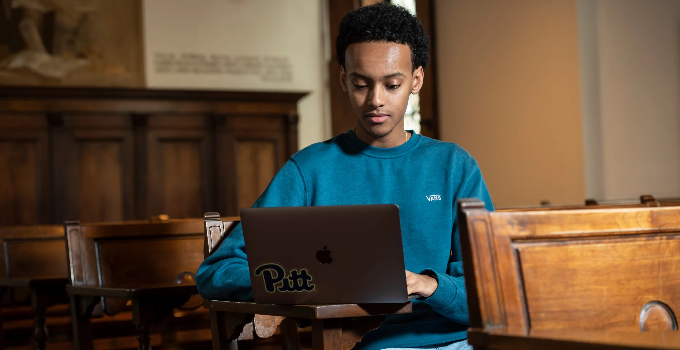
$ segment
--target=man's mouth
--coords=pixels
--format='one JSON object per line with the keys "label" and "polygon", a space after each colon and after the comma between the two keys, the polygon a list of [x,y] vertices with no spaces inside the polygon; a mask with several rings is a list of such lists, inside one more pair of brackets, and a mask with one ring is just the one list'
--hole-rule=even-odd
{"label": "man's mouth", "polygon": [[389,115],[380,113],[370,113],[372,114],[367,114],[366,117],[369,121],[375,124],[379,124],[385,122],[389,117]]}

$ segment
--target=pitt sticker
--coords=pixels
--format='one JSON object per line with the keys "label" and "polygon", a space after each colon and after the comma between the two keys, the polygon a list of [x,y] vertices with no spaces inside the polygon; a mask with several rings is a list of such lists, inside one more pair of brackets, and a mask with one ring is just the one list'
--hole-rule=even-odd
{"label": "pitt sticker", "polygon": [[312,281],[312,277],[306,269],[297,270],[293,269],[287,277],[286,272],[282,266],[274,263],[260,265],[255,271],[255,275],[258,276],[262,275],[264,282],[266,291],[272,293],[276,291],[285,292],[309,292],[315,290],[315,285],[310,283]]}

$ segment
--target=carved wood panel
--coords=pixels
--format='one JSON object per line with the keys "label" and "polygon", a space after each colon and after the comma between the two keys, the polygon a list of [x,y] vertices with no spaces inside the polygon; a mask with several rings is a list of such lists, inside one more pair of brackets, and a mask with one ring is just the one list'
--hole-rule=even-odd
{"label": "carved wood panel", "polygon": [[78,163],[79,169],[78,173],[79,183],[78,189],[79,197],[79,217],[84,221],[95,221],[122,220],[124,216],[123,172],[121,161],[123,151],[119,140],[108,140],[106,141],[80,141]]}
{"label": "carved wood panel", "polygon": [[266,188],[269,183],[288,158],[285,140],[282,136],[286,127],[281,117],[277,116],[263,116],[256,119],[258,127],[262,130],[255,131],[245,118],[234,118],[232,122],[234,133],[234,137],[232,146],[235,157],[235,187],[236,199],[235,204],[236,212],[228,215],[238,215],[243,207],[251,207]]}
{"label": "carved wood panel", "polygon": [[[678,330],[677,315],[680,308],[680,281],[677,277],[680,267],[680,210],[677,206],[638,208],[628,206],[610,207],[602,209],[582,209],[488,212],[480,201],[468,199],[459,201],[460,231],[471,324],[475,328],[490,331],[506,327],[524,332],[565,331],[582,330],[634,334],[649,331],[653,332]],[[501,313],[491,314],[484,310],[496,309]]]}
{"label": "carved wood panel", "polygon": [[[174,218],[197,217],[208,211],[217,211],[226,215],[237,215],[240,206],[250,205],[263,190],[263,186],[297,149],[297,102],[305,93],[283,93],[133,89],[49,88],[0,87],[0,225],[61,223],[65,220],[96,221],[144,219],[152,215],[167,214]],[[238,170],[239,162],[247,168]]]}
{"label": "carved wood panel", "polygon": [[0,115],[0,225],[12,225],[35,224],[46,221],[49,210],[49,197],[50,193],[49,180],[48,135],[44,116],[34,115]]}
{"label": "carved wood panel", "polygon": [[37,213],[37,207],[38,195],[36,186],[38,177],[37,170],[37,143],[29,140],[0,141],[0,210],[4,214],[0,216],[0,225],[25,224],[33,224],[38,222]]}
{"label": "carved wood panel", "polygon": [[148,168],[147,187],[147,202],[149,206],[149,215],[167,214],[172,218],[182,218],[199,217],[212,206],[211,186],[212,140],[211,133],[205,128],[195,128],[183,129],[177,126],[167,127],[160,129],[151,129],[148,133],[148,150],[146,163]]}
{"label": "carved wood panel", "polygon": [[237,174],[238,190],[237,194],[239,210],[246,207],[251,207],[266,188],[269,183],[276,173],[277,165],[276,142],[266,141],[243,141],[237,142]]}
{"label": "carved wood panel", "polygon": [[676,312],[680,311],[680,282],[677,277],[680,267],[680,238],[645,237],[637,239],[619,240],[614,250],[612,241],[559,243],[551,244],[527,245],[519,249],[525,296],[532,329],[544,330],[551,329],[572,329],[622,331],[636,332],[639,328],[638,320],[629,316],[639,314],[645,304],[652,301],[661,301]]}
{"label": "carved wood panel", "polygon": [[54,171],[55,183],[61,184],[55,188],[55,220],[80,220],[84,222],[103,221],[115,221],[134,218],[133,186],[134,164],[133,133],[130,120],[127,116],[112,115],[96,118],[84,115],[64,116],[64,125],[52,129],[53,145],[52,154],[56,164]]}
{"label": "carved wood panel", "polygon": [[285,162],[296,150],[288,144],[294,139],[287,139],[285,135],[290,133],[291,119],[293,124],[297,122],[296,118],[289,118],[284,115],[273,114],[252,116],[242,115],[231,115],[222,119],[218,118],[215,124],[216,176],[217,180],[216,184],[218,196],[216,200],[217,211],[229,216],[238,216],[242,207],[250,207],[262,193],[270,181]]}

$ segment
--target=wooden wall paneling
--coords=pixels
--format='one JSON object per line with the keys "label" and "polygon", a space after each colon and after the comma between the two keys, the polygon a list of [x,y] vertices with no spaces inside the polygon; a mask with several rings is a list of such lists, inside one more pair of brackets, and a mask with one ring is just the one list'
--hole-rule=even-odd
{"label": "wooden wall paneling", "polygon": [[261,139],[239,139],[236,144],[237,164],[237,179],[238,187],[237,191],[238,205],[239,210],[243,208],[251,207],[266,188],[269,183],[276,173],[276,151],[279,146],[275,140]]}
{"label": "wooden wall paneling", "polygon": [[430,38],[430,51],[429,49],[430,59],[427,67],[425,70],[425,78],[419,95],[420,99],[421,131],[422,135],[433,138],[438,139],[439,135],[439,122],[438,109],[436,55],[436,37],[435,14],[435,7],[434,0],[416,0],[416,11],[418,19],[420,20]]}
{"label": "wooden wall paneling", "polygon": [[49,141],[45,116],[37,114],[21,115],[13,115],[5,114],[0,116],[0,226],[9,225],[21,225],[45,223],[49,222],[50,205],[49,148]]}
{"label": "wooden wall paneling", "polygon": [[214,138],[214,165],[213,163],[215,189],[216,197],[213,204],[216,209],[205,211],[225,213],[225,215],[236,216],[238,213],[233,199],[236,195],[235,174],[233,163],[235,165],[234,136],[233,130],[227,120],[231,120],[231,116],[223,114],[215,114],[211,116],[211,128]]}
{"label": "wooden wall paneling", "polygon": [[285,131],[289,129],[288,125],[290,118],[286,115],[272,115],[270,116],[233,116],[228,123],[228,127],[232,132],[230,151],[233,152],[233,161],[235,166],[231,175],[234,196],[231,205],[232,211],[227,215],[238,215],[243,207],[251,207],[266,188],[270,181],[290,156]]}
{"label": "wooden wall paneling", "polygon": [[[296,92],[194,91],[138,89],[17,87],[0,87],[0,141],[21,139],[18,150],[9,150],[4,142],[0,162],[12,162],[11,154],[18,152],[25,164],[37,163],[35,173],[23,174],[26,170],[14,167],[0,176],[22,178],[23,186],[11,186],[13,199],[2,202],[0,217],[18,217],[6,208],[39,208],[22,211],[35,213],[7,223],[60,223],[65,219],[96,220],[144,219],[153,215],[174,213],[174,217],[199,216],[206,211],[217,211],[233,215],[238,215],[237,180],[237,146],[252,154],[241,161],[251,167],[240,174],[263,174],[259,182],[271,176],[271,168],[278,170],[288,157],[297,151],[297,103],[306,93]],[[271,159],[271,166],[256,169],[243,160],[251,157]],[[261,193],[262,185],[252,185],[253,193]],[[36,182],[34,191],[23,185]],[[36,152],[25,142],[35,142]],[[173,202],[163,202],[166,192]],[[200,185],[195,186],[193,179],[200,179]],[[166,175],[164,166],[173,170]],[[237,137],[246,142],[239,146]],[[78,204],[82,199],[87,203],[82,206]]]}
{"label": "wooden wall paneling", "polygon": [[286,117],[286,126],[285,133],[288,139],[286,153],[287,159],[298,151],[298,130],[299,116],[296,114],[288,114]]}
{"label": "wooden wall paneling", "polygon": [[[127,218],[132,218],[131,214],[125,215],[126,204],[125,191],[125,178],[132,174],[126,174],[125,158],[132,156],[130,146],[130,137],[120,133],[107,131],[95,136],[91,133],[76,136],[79,147],[78,172],[79,216],[84,221],[97,221],[120,220]],[[128,210],[131,203],[127,203]]]}
{"label": "wooden wall paneling", "polygon": [[134,177],[134,187],[135,219],[148,218],[152,216],[149,211],[148,198],[148,185],[147,181],[148,175],[148,142],[147,138],[149,114],[133,113],[130,114],[133,127],[133,132],[135,152],[134,157],[135,170]]}
{"label": "wooden wall paneling", "polygon": [[134,160],[133,137],[129,117],[125,115],[111,115],[96,117],[89,115],[66,115],[61,126],[55,125],[52,130],[55,192],[54,214],[53,221],[58,222],[65,220],[98,221],[116,221],[135,218],[134,205]]}
{"label": "wooden wall paneling", "polygon": [[51,222],[55,223],[65,220],[79,220],[77,184],[77,145],[74,139],[73,130],[67,129],[63,127],[63,116],[60,116],[62,122],[53,124],[50,133],[51,142],[52,178],[52,183],[54,184],[53,197],[53,209]]}
{"label": "wooden wall paneling", "polygon": [[277,141],[276,155],[278,164],[275,168],[278,170],[288,158],[297,152],[297,142],[293,147],[291,140],[296,140],[297,137],[296,130],[290,127],[290,122],[297,122],[297,117],[286,115],[241,115],[233,116],[229,121],[229,128],[233,129],[234,135],[242,139],[249,139],[258,138],[264,140]]}
{"label": "wooden wall paneling", "polygon": [[23,111],[62,111],[95,112],[99,111],[148,113],[173,112],[192,113],[212,111],[218,113],[228,109],[232,112],[242,113],[246,111],[274,113],[278,112],[285,113],[296,109],[295,104],[308,92],[264,92],[244,91],[147,89],[117,88],[38,87],[0,86],[0,110]]}
{"label": "wooden wall paneling", "polygon": [[330,82],[330,93],[332,134],[336,135],[347,131],[356,125],[356,118],[347,94],[342,89],[339,83],[341,67],[336,57],[335,43],[339,30],[339,26],[342,19],[346,13],[360,7],[361,3],[357,0],[328,0],[330,34],[332,55],[328,66]]}
{"label": "wooden wall paneling", "polygon": [[208,117],[204,115],[159,115],[149,117],[149,126],[147,134],[147,202],[150,215],[168,214],[172,218],[182,218],[199,217],[210,208],[214,208],[212,194],[213,184],[212,169],[213,157],[212,134],[208,128]]}
{"label": "wooden wall paneling", "polygon": [[24,135],[29,137],[21,139],[14,138],[10,139],[4,134],[0,140],[0,209],[2,213],[0,217],[0,225],[38,224],[39,220],[39,205],[40,195],[39,180],[41,176],[39,166],[40,153],[37,135]]}

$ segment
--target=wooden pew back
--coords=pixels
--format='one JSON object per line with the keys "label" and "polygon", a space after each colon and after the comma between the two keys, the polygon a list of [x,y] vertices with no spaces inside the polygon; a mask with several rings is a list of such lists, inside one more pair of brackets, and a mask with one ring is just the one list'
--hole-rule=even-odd
{"label": "wooden pew back", "polygon": [[[64,225],[27,225],[25,226],[8,226],[0,227],[0,278],[26,279],[47,278],[67,278],[69,273]],[[140,224],[149,223],[148,219],[122,222],[116,224]],[[161,222],[168,219],[167,215],[160,215],[150,220]]]}
{"label": "wooden pew back", "polygon": [[558,329],[627,332],[637,332],[649,330],[677,330],[677,315],[680,309],[680,207],[633,208],[488,212],[478,200],[461,200],[459,204],[459,222],[471,326],[475,328],[500,327],[515,327],[527,330],[553,330]]}
{"label": "wooden pew back", "polygon": [[[121,288],[130,288],[155,285],[164,286],[176,283],[195,283],[195,273],[203,259],[201,252],[203,243],[203,219],[183,219],[148,223],[83,224],[73,223],[66,223],[66,231],[71,283],[75,285]],[[123,301],[104,298],[104,312],[112,315],[118,313],[124,305]]]}
{"label": "wooden pew back", "polygon": [[0,278],[66,278],[68,274],[66,260],[66,251],[63,225],[33,225],[31,226],[16,226],[0,227]]}
{"label": "wooden pew back", "polygon": [[213,212],[204,213],[204,221],[205,225],[204,230],[205,237],[204,244],[204,258],[206,258],[212,254],[221,244],[223,240],[227,237],[240,222],[240,217],[226,217],[224,218],[220,217],[219,213]]}

